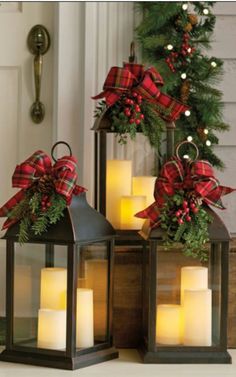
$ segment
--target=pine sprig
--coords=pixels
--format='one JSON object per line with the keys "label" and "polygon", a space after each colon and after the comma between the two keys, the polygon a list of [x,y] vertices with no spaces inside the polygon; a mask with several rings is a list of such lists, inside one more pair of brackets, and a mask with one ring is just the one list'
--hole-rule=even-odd
{"label": "pine sprig", "polygon": [[[183,253],[187,256],[200,259],[202,261],[206,261],[208,258],[208,250],[206,245],[209,240],[208,226],[212,221],[212,217],[207,212],[205,208],[194,198],[187,197],[188,203],[195,203],[193,209],[189,209],[186,215],[184,212],[183,203],[186,202],[186,193],[182,190],[178,190],[173,196],[165,198],[165,203],[161,209],[161,212],[159,217],[160,221],[160,226],[164,231],[164,246],[169,247],[176,242],[179,242],[183,244]],[[177,214],[180,210],[181,214]]]}
{"label": "pine sprig", "polygon": [[49,226],[52,224],[56,224],[64,214],[64,210],[66,209],[67,205],[65,198],[61,195],[57,194],[56,192],[52,192],[48,199],[50,205],[46,211],[42,208],[42,202],[43,194],[40,192],[34,192],[29,189],[26,194],[25,198],[12,209],[9,216],[10,219],[15,219],[19,221],[19,231],[18,238],[20,243],[22,244],[28,241],[31,233],[35,235],[40,235],[47,231]]}

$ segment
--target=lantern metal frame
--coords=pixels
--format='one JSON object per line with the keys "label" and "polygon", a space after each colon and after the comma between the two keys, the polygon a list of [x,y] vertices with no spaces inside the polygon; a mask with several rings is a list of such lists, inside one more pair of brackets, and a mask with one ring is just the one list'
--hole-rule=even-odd
{"label": "lantern metal frame", "polygon": [[[115,231],[109,222],[100,214],[87,204],[85,192],[73,198],[71,205],[64,212],[64,217],[57,223],[51,226],[46,233],[41,236],[32,235],[27,243],[34,244],[41,244],[45,245],[45,267],[54,267],[54,245],[62,245],[67,246],[67,308],[66,337],[66,347],[65,351],[28,347],[13,344],[14,297],[14,245],[18,240],[17,236],[19,228],[18,224],[13,225],[6,233],[3,238],[6,242],[6,348],[0,355],[0,361],[13,362],[71,370],[76,369],[108,360],[118,357],[118,353],[113,344],[112,327],[113,261],[113,252]],[[100,242],[105,242],[108,255],[108,278],[107,319],[107,341],[89,348],[80,349],[76,349],[76,300],[77,278],[77,269],[78,257],[77,248],[81,246],[91,245]]]}
{"label": "lantern metal frame", "polygon": [[[163,234],[162,230],[159,228],[151,230],[149,226],[149,221],[147,220],[142,230],[142,235],[146,241],[143,250],[143,339],[139,350],[144,363],[169,363],[167,364],[178,363],[194,364],[201,363],[224,363],[232,363],[231,357],[227,350],[227,325],[228,291],[229,257],[229,244],[230,236],[227,229],[221,219],[215,212],[208,208],[207,210],[213,218],[213,222],[209,227],[209,234],[211,249],[209,262],[212,269],[217,260],[217,246],[221,245],[221,259],[220,286],[221,292],[220,315],[220,329],[219,344],[210,346],[184,346],[180,345],[176,346],[163,346],[156,343],[156,302],[158,294],[157,279],[157,264],[158,246],[162,244]],[[147,275],[150,277],[146,288],[144,282]],[[214,285],[214,277],[210,284]],[[148,301],[148,307],[146,311],[145,306]]]}

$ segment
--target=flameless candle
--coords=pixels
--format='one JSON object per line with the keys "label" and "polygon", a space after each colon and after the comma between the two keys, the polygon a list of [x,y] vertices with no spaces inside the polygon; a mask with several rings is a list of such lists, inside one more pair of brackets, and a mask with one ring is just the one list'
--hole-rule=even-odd
{"label": "flameless candle", "polygon": [[92,289],[78,288],[77,291],[77,305],[76,328],[76,348],[86,348],[94,346],[94,331],[93,308],[93,293]]}
{"label": "flameless candle", "polygon": [[144,196],[123,196],[121,199],[121,229],[131,229],[136,230],[141,229],[144,222],[144,220],[140,218],[135,217],[134,215],[138,212],[144,209],[146,205],[146,197]]}
{"label": "flameless candle", "polygon": [[38,347],[42,348],[58,350],[62,350],[66,348],[66,310],[39,309],[38,316]]}
{"label": "flameless candle", "polygon": [[212,293],[210,289],[201,289],[199,290],[185,290],[184,293],[183,318],[183,341],[184,345],[191,346],[211,346],[212,342]]}
{"label": "flameless candle", "polygon": [[147,206],[151,205],[154,201],[154,195],[153,197],[155,183],[156,177],[150,176],[138,176],[132,178],[132,194],[136,196],[146,196],[146,206]]}
{"label": "flameless candle", "polygon": [[165,305],[158,305],[157,308],[156,332],[156,342],[161,344],[176,345],[181,343],[181,305],[163,304]]}
{"label": "flameless candle", "polygon": [[59,268],[54,267],[50,268],[43,268],[41,271],[41,279],[40,302],[40,309],[48,309],[61,310],[66,308],[66,301],[67,279],[67,270],[64,268]]}
{"label": "flameless candle", "polygon": [[126,195],[130,195],[131,193],[132,166],[132,162],[128,160],[107,160],[106,185],[106,217],[112,224],[116,229],[120,229],[120,207],[121,197]]}
{"label": "flameless candle", "polygon": [[185,289],[207,289],[208,287],[208,268],[200,266],[187,266],[181,268],[181,304],[183,304],[184,292]]}

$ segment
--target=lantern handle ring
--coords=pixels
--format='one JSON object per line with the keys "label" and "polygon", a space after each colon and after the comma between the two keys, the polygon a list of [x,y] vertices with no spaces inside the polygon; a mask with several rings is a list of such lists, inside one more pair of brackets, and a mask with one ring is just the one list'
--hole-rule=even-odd
{"label": "lantern handle ring", "polygon": [[[194,147],[196,154],[194,159],[190,159],[193,161],[196,161],[198,159],[199,155],[199,150],[197,146],[194,142],[185,140],[177,144],[176,148],[176,152],[175,153],[178,159],[181,160],[180,156],[179,155],[179,151],[181,147],[182,146],[186,144],[192,145]],[[190,160],[189,156],[185,155],[188,157],[183,157],[184,159],[189,160]]]}
{"label": "lantern handle ring", "polygon": [[59,141],[57,142],[53,145],[53,146],[51,150],[51,156],[55,163],[56,161],[57,163],[57,159],[54,156],[54,152],[56,147],[61,144],[62,144],[66,145],[69,150],[70,156],[70,157],[72,156],[72,152],[71,148],[69,144],[63,141]]}

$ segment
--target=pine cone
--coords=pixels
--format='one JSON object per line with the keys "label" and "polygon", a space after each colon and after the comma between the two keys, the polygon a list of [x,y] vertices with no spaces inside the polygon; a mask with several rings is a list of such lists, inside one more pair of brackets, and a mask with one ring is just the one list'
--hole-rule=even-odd
{"label": "pine cone", "polygon": [[207,136],[204,132],[204,129],[207,127],[199,127],[198,129],[197,127],[197,132],[199,136],[202,141],[206,141],[207,140]]}
{"label": "pine cone", "polygon": [[37,183],[37,191],[41,192],[42,193],[48,193],[52,192],[53,188],[54,188],[54,184],[53,179],[51,176],[45,175],[39,179]]}
{"label": "pine cone", "polygon": [[185,32],[190,32],[192,30],[192,26],[191,23],[187,23],[184,27],[185,28],[183,28]]}
{"label": "pine cone", "polygon": [[194,14],[188,14],[188,19],[191,25],[194,26],[198,23],[198,17]]}
{"label": "pine cone", "polygon": [[181,101],[185,103],[188,101],[190,90],[190,82],[187,80],[185,80],[182,84],[181,88],[180,92],[181,90]]}

